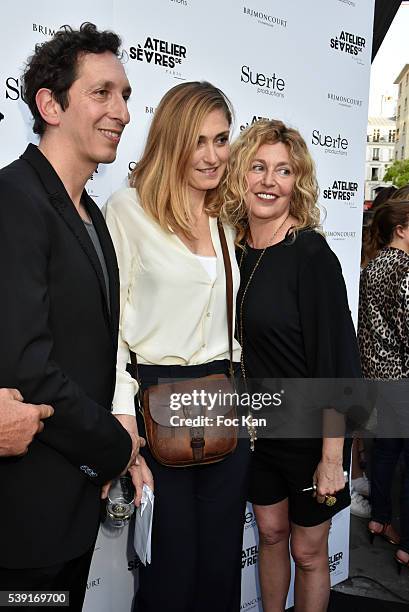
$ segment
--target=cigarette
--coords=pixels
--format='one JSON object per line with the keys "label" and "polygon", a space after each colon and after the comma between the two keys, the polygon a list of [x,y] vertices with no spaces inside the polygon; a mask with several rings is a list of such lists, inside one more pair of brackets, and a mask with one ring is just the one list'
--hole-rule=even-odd
{"label": "cigarette", "polygon": [[[300,492],[315,491],[317,490],[317,485],[315,484],[313,484],[313,485],[307,488],[302,489],[302,491]],[[349,477],[349,473],[346,471],[344,471],[343,474],[344,474],[345,482],[348,482]]]}

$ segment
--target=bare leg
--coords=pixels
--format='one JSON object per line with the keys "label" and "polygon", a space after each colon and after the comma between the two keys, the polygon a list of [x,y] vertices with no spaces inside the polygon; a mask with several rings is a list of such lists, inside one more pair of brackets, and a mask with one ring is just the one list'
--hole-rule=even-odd
{"label": "bare leg", "polygon": [[263,612],[284,612],[286,599],[290,582],[289,536],[290,528],[288,514],[288,500],[286,499],[278,503],[267,506],[253,505],[259,532],[259,564],[258,562],[263,608]]}
{"label": "bare leg", "polygon": [[326,522],[314,527],[303,527],[293,524],[291,526],[291,551],[296,566],[295,581],[295,612],[327,612],[330,588],[328,557],[328,537],[330,521]]}
{"label": "bare leg", "polygon": [[356,479],[362,477],[364,472],[360,465],[360,443],[361,443],[360,439],[355,437],[353,441],[352,450],[352,463],[351,478]]}

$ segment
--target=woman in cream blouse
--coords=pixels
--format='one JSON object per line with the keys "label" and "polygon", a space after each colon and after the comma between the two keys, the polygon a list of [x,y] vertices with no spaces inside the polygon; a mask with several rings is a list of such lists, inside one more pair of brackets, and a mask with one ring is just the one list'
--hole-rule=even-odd
{"label": "woman in cream blouse", "polygon": [[[224,265],[217,227],[217,219],[221,204],[218,188],[224,175],[229,154],[230,104],[222,92],[207,82],[193,82],[177,85],[163,97],[155,113],[142,158],[131,175],[130,188],[120,190],[111,197],[106,208],[106,218],[116,250],[120,269],[121,295],[120,331],[116,386],[113,409],[130,430],[136,431],[134,399],[138,384],[127,371],[131,350],[137,354],[139,375],[144,388],[157,382],[159,378],[180,377],[196,378],[215,373],[227,373],[229,356]],[[146,612],[238,612],[240,607],[241,547],[249,452],[248,440],[239,440],[236,451],[219,463],[183,468],[166,467],[155,461],[147,447],[141,450],[141,481],[145,480],[145,460],[153,474],[155,485],[155,502],[152,538],[152,564],[141,568],[136,609]],[[224,226],[233,272],[234,303],[239,283],[239,273],[235,258],[233,228]],[[235,363],[240,361],[240,347],[234,339],[233,356]],[[143,424],[137,412],[139,432],[144,435]]]}

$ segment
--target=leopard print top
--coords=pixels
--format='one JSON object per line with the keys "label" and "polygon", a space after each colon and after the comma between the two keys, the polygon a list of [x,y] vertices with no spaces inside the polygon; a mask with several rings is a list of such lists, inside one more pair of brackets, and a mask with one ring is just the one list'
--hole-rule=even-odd
{"label": "leopard print top", "polygon": [[409,255],[402,250],[390,246],[382,249],[361,273],[358,325],[358,338],[361,356],[363,376],[367,378],[388,379],[409,378]]}

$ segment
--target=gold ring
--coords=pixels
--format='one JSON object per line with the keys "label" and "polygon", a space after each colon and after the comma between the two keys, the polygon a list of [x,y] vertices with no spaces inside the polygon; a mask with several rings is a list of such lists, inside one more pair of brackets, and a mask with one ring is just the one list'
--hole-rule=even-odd
{"label": "gold ring", "polygon": [[337,501],[337,499],[335,496],[331,495],[326,495],[325,498],[325,504],[329,507],[331,507],[335,505]]}

